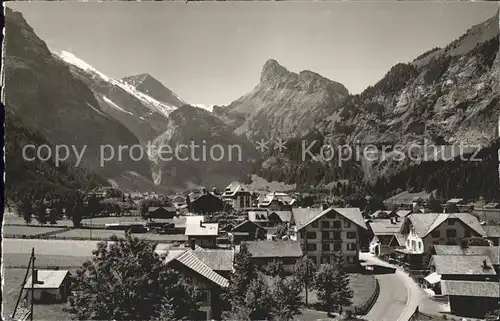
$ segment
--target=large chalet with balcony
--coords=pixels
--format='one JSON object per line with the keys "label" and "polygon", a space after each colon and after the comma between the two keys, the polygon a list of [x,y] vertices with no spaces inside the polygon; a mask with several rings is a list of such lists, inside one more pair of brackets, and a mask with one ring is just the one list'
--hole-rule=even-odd
{"label": "large chalet with balcony", "polygon": [[468,213],[415,213],[408,216],[405,220],[401,228],[401,233],[406,240],[404,249],[395,249],[406,256],[406,261],[410,266],[417,267],[422,263],[422,256],[431,252],[433,245],[460,245],[463,239],[471,237],[484,237],[486,234],[476,217]]}
{"label": "large chalet with balcony", "polygon": [[248,208],[252,206],[252,193],[248,187],[238,182],[234,182],[227,186],[222,196],[223,201],[227,204],[231,205],[232,208],[237,209]]}
{"label": "large chalet with balcony", "polygon": [[325,209],[305,209],[297,208],[292,211],[295,234],[292,238],[300,242],[303,252],[318,265],[326,263],[332,263],[334,254],[342,253],[343,254],[346,267],[351,268],[359,267],[360,231],[367,231],[367,227],[363,218],[361,211],[357,208],[336,208],[330,207]]}

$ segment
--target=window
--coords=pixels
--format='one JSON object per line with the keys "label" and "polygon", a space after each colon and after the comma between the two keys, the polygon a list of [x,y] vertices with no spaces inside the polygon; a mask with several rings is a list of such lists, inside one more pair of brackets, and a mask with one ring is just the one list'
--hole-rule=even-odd
{"label": "window", "polygon": [[352,251],[356,250],[356,243],[348,243],[347,245],[347,249],[348,251]]}
{"label": "window", "polygon": [[336,240],[341,240],[341,233],[339,232],[333,232],[333,239]]}
{"label": "window", "polygon": [[305,238],[305,231],[303,230],[300,231],[300,236],[301,238]]}
{"label": "window", "polygon": [[334,251],[336,251],[336,252],[341,250],[341,243],[335,243],[334,246]]}
{"label": "window", "polygon": [[356,239],[356,232],[347,232],[347,239]]}
{"label": "window", "polygon": [[312,224],[312,228],[317,228],[318,226],[318,221],[314,221]]}
{"label": "window", "polygon": [[326,216],[327,218],[331,219],[335,219],[336,217],[335,213],[332,211],[331,211],[327,213]]}
{"label": "window", "polygon": [[321,256],[321,264],[326,264],[330,263],[330,257],[328,256]]}
{"label": "window", "polygon": [[421,250],[422,250],[422,242],[418,242],[418,249]]}
{"label": "window", "polygon": [[311,251],[313,252],[317,250],[317,245],[315,244],[307,244],[306,249],[307,251]]}
{"label": "window", "polygon": [[457,231],[453,229],[449,229],[447,230],[446,231],[446,236],[451,238],[456,237],[457,232],[455,232]]}
{"label": "window", "polygon": [[328,229],[330,226],[329,221],[322,221],[321,224],[321,228],[326,229]]}
{"label": "window", "polygon": [[310,258],[312,262],[316,265],[317,263],[317,257],[315,256],[308,256],[309,260]]}
{"label": "window", "polygon": [[333,228],[338,229],[342,228],[341,227],[341,221],[334,221],[333,224]]}
{"label": "window", "polygon": [[431,236],[434,238],[439,238],[440,236],[440,231],[438,230],[434,230],[433,232],[432,230]]}
{"label": "window", "polygon": [[330,251],[330,244],[328,243],[323,243],[322,246],[322,250],[325,251]]}
{"label": "window", "polygon": [[307,232],[307,239],[316,239],[317,235],[317,233],[315,232]]}
{"label": "window", "polygon": [[456,220],[454,218],[450,218],[449,220],[448,218],[448,225],[454,225]]}
{"label": "window", "polygon": [[322,239],[325,240],[329,240],[330,238],[329,232],[322,232]]}
{"label": "window", "polygon": [[344,227],[346,228],[350,228],[351,224],[352,223],[348,220],[344,220]]}
{"label": "window", "polygon": [[467,238],[467,237],[471,237],[472,234],[470,230],[468,229],[466,229],[465,232],[464,236]]}

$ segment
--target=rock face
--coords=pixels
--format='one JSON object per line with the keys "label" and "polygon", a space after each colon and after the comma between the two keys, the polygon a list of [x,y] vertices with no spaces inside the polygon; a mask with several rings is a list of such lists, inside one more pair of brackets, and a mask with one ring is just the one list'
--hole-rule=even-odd
{"label": "rock face", "polygon": [[[123,153],[121,161],[116,157],[101,166],[101,146],[109,144],[116,148],[120,145],[126,145],[130,146],[140,144],[137,139],[127,128],[100,109],[100,105],[85,83],[75,78],[65,63],[54,57],[43,41],[39,39],[20,13],[6,9],[6,25],[5,70],[5,105],[7,109],[12,109],[25,125],[37,131],[51,144],[75,145],[79,149],[86,145],[86,149],[83,159],[83,166],[89,169],[94,170],[106,177],[115,177],[128,170],[133,171],[147,178],[151,177],[149,165],[146,159],[136,161],[131,158],[128,153]],[[6,135],[13,134],[7,131]]]}
{"label": "rock face", "polygon": [[147,73],[136,75],[123,78],[123,81],[132,85],[139,91],[161,102],[171,106],[180,107],[186,104],[179,96],[172,91],[166,87],[159,81]]}
{"label": "rock face", "polygon": [[[211,113],[203,109],[186,105],[176,110],[170,114],[166,131],[157,137],[153,142],[151,159],[155,165],[153,174],[156,183],[166,186],[186,187],[192,185],[225,187],[229,181],[240,178],[243,171],[257,158],[257,154],[253,146],[245,137],[241,137],[233,133],[232,129]],[[159,154],[163,149],[163,154]]]}
{"label": "rock face", "polygon": [[307,133],[311,128],[326,116],[334,112],[348,96],[348,90],[341,84],[330,80],[310,71],[303,71],[299,73],[290,72],[276,61],[271,59],[266,62],[262,70],[259,84],[250,93],[243,96],[225,107],[214,107],[213,112],[235,129],[235,133],[244,135],[253,140],[275,138],[281,138],[285,139]]}
{"label": "rock face", "polygon": [[138,89],[136,86],[144,90],[149,86],[153,88],[155,92],[160,92],[159,88],[163,87],[165,91],[170,91],[151,77],[131,78],[131,83],[121,80],[114,79],[105,75],[74,55],[68,52],[63,52],[56,56],[61,59],[69,66],[74,76],[82,81],[91,89],[99,105],[100,109],[123,124],[145,145],[166,129],[167,118],[170,113],[178,107],[164,101],[160,101]]}
{"label": "rock face", "polygon": [[[353,95],[346,98],[343,104],[314,126],[309,135],[317,135],[322,143],[335,146],[347,143],[364,145],[369,144],[392,146],[399,145],[405,148],[412,143],[422,144],[425,142],[437,145],[461,144],[471,146],[488,146],[498,135],[498,123],[500,115],[500,87],[499,83],[500,57],[498,48],[499,23],[498,15],[478,25],[472,27],[462,36],[444,48],[435,48],[423,54],[410,63],[395,65],[381,80],[358,95]],[[264,161],[260,170],[267,179],[279,177],[286,178],[286,182],[295,182],[298,177],[311,173],[311,179],[305,181],[313,185],[320,183],[326,185],[338,179],[345,179],[349,180],[361,177],[365,180],[373,181],[382,176],[387,176],[408,166],[408,162],[394,163],[390,159],[368,163],[363,157],[357,164],[352,163],[348,172],[343,169],[329,167],[322,163],[306,164],[296,159],[289,152],[271,157]],[[269,67],[275,74],[283,75],[283,69],[273,64]]]}

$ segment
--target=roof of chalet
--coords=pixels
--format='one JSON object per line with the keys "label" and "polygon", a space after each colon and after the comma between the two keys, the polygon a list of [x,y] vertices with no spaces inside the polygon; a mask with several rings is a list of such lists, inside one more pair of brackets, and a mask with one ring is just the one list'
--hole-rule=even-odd
{"label": "roof of chalet", "polygon": [[220,249],[205,249],[202,251],[194,251],[193,254],[208,266],[215,271],[233,271],[234,254],[234,250]]}
{"label": "roof of chalet", "polygon": [[434,250],[436,254],[441,256],[448,255],[467,255],[465,256],[483,255],[488,256],[494,265],[500,265],[500,246],[468,246],[467,248],[463,248],[458,245],[434,245]]}
{"label": "roof of chalet", "polygon": [[235,226],[231,229],[231,232],[236,230],[242,226],[246,224],[253,224],[259,227],[260,228],[264,229],[264,228],[254,221],[246,220],[243,221]]}
{"label": "roof of chalet", "polygon": [[[38,281],[43,283],[35,283],[34,288],[37,289],[55,289],[59,288],[69,272],[68,270],[38,270],[38,275],[37,273]],[[24,286],[24,288],[32,288],[32,276],[30,276]]]}
{"label": "roof of chalet", "polygon": [[[496,273],[489,257],[485,255],[433,255],[429,264],[434,265],[437,273],[441,275],[496,275]],[[488,268],[483,265],[485,261]]]}
{"label": "roof of chalet", "polygon": [[151,212],[155,211],[159,209],[163,209],[170,212],[176,212],[176,208],[172,206],[163,206],[159,207],[150,207],[149,206],[148,211]]}
{"label": "roof of chalet", "polygon": [[417,199],[427,200],[430,196],[432,194],[425,191],[415,193],[411,193],[407,191],[404,191],[400,193],[389,198],[384,201],[384,203],[394,203],[407,204],[411,204]]}
{"label": "roof of chalet", "polygon": [[446,203],[450,203],[457,204],[463,201],[463,199],[461,198],[451,198],[453,199],[449,199]]}
{"label": "roof of chalet", "polygon": [[441,287],[443,295],[460,296],[483,297],[489,297],[496,298],[500,297],[500,284],[497,282],[490,282],[468,281],[443,280],[441,283]]}
{"label": "roof of chalet", "polygon": [[393,220],[392,223],[390,219],[379,219],[368,222],[368,224],[375,235],[394,235],[399,233],[402,225],[404,221],[399,221],[397,222]]}
{"label": "roof of chalet", "polygon": [[342,216],[347,219],[366,230],[369,228],[366,225],[365,221],[359,208],[336,208],[330,207],[324,210],[316,208],[317,209],[305,209],[300,211],[296,211],[299,209],[293,209],[292,213],[293,213],[295,221],[297,231],[301,229],[315,221],[331,211],[335,211]]}
{"label": "roof of chalet", "polygon": [[286,193],[277,192],[273,192],[275,193],[269,193],[264,196],[259,197],[257,202],[261,205],[268,205],[275,199],[281,202],[286,205],[292,205],[297,201]]}
{"label": "roof of chalet", "polygon": [[450,218],[454,218],[458,219],[466,225],[482,236],[486,234],[483,228],[480,224],[476,217],[468,213],[413,213],[406,218],[410,220],[416,232],[419,237],[424,237],[430,233],[441,224]]}
{"label": "roof of chalet", "polygon": [[251,193],[250,189],[247,186],[236,181],[234,182],[233,182],[229,185],[226,188],[223,194],[221,195],[224,197],[229,197],[233,196],[238,192],[247,192]]}
{"label": "roof of chalet", "polygon": [[226,287],[229,285],[229,281],[221,275],[217,273],[195,255],[195,253],[189,250],[175,250],[173,251],[169,251],[164,263],[167,264],[175,260],[179,262],[202,276],[216,284],[222,287]]}
{"label": "roof of chalet", "polygon": [[186,226],[185,236],[217,236],[219,231],[218,230],[218,223],[202,223],[201,225],[199,221],[199,223],[190,223],[189,220]]}
{"label": "roof of chalet", "polygon": [[302,250],[298,241],[286,240],[279,240],[275,241],[271,240],[263,240],[261,241],[250,241],[244,242],[246,245],[248,250],[252,257],[261,258],[297,257],[296,258],[303,256]]}
{"label": "roof of chalet", "polygon": [[489,237],[500,237],[500,226],[497,226],[486,225],[482,226],[486,233],[486,236]]}
{"label": "roof of chalet", "polygon": [[289,222],[291,221],[292,213],[291,211],[271,211],[268,216],[274,213],[280,218],[282,222]]}

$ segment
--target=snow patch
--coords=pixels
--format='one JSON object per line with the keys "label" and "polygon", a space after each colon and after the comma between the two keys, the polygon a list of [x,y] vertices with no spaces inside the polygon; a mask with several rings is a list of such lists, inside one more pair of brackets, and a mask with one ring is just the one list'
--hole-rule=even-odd
{"label": "snow patch", "polygon": [[90,71],[96,74],[100,77],[107,81],[111,81],[109,77],[103,74],[93,67],[84,61],[78,58],[74,55],[71,53],[66,51],[62,51],[59,55],[60,58],[64,60],[64,61],[77,67],[85,71]]}
{"label": "snow patch", "polygon": [[206,110],[210,112],[214,111],[213,110],[214,105],[215,106],[214,104],[210,105],[200,104],[193,104],[190,106],[201,108]]}

